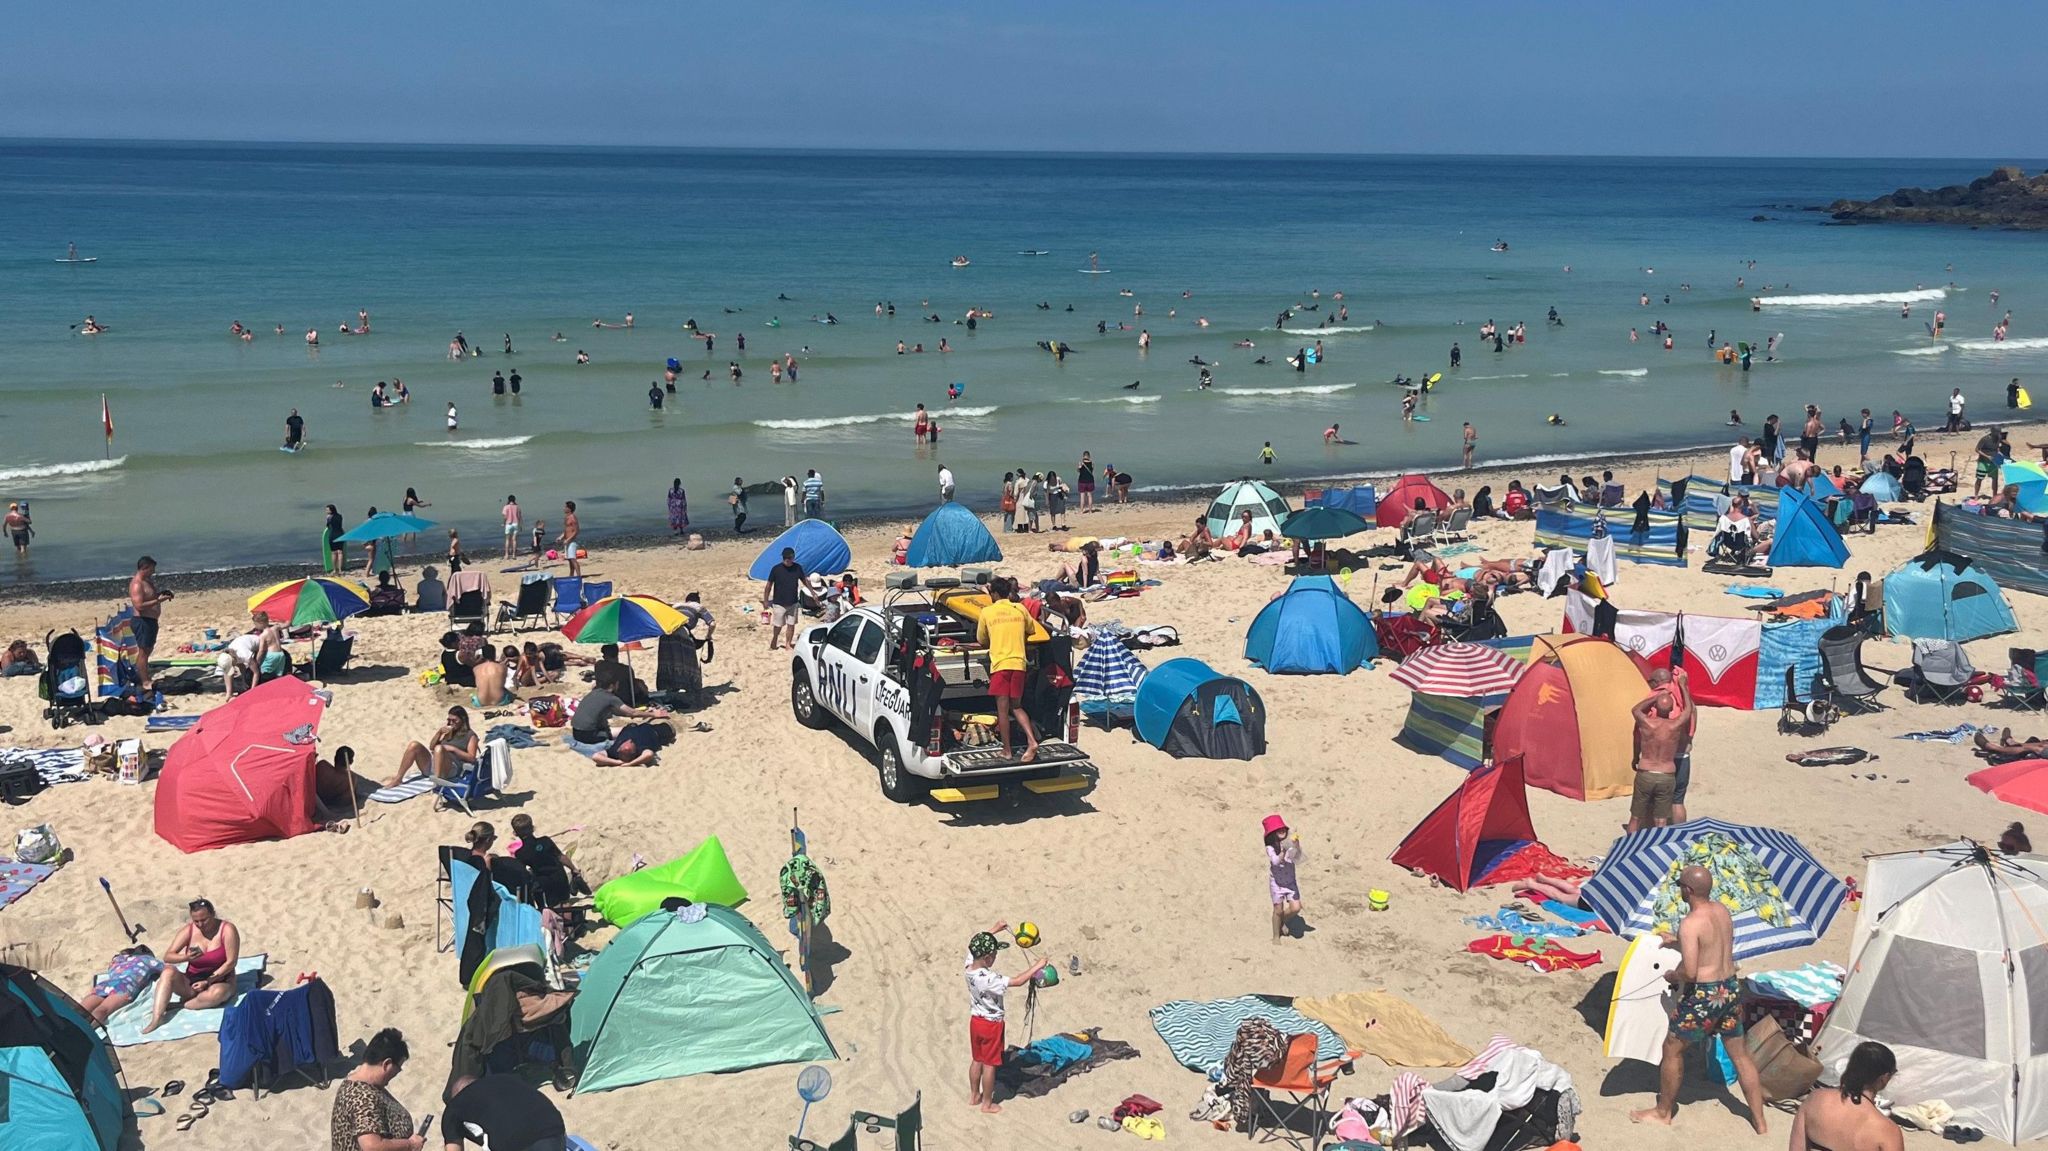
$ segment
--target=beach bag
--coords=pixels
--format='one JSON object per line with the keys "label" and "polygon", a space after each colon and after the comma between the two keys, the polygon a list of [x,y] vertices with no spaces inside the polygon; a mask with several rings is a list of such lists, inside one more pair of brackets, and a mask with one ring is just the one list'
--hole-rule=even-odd
{"label": "beach bag", "polygon": [[63,849],[56,834],[49,824],[40,824],[18,830],[16,835],[15,860],[21,863],[49,863],[57,859]]}
{"label": "beach bag", "polygon": [[565,726],[568,722],[568,711],[559,695],[547,695],[532,698],[527,705],[530,720],[536,728],[557,728]]}
{"label": "beach bag", "polygon": [[1766,1101],[1802,1099],[1822,1074],[1823,1066],[1796,1046],[1784,1035],[1775,1017],[1766,1016],[1748,1029],[1744,1039],[1756,1065]]}
{"label": "beach bag", "polygon": [[1000,509],[1005,512],[1014,512],[1018,505],[1014,493],[1010,488],[1006,487],[1000,502]]}

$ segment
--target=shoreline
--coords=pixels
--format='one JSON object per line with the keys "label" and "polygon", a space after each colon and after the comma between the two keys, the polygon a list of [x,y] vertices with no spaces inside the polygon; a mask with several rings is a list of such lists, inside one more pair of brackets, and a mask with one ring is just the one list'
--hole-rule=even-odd
{"label": "shoreline", "polygon": [[[1666,465],[1695,464],[1703,455],[1726,451],[1727,443],[1707,443],[1684,447],[1616,451],[1584,456],[1561,453],[1481,463],[1470,471],[1421,469],[1439,486],[1476,492],[1476,485],[1503,484],[1511,478],[1530,482],[1529,469],[1554,465],[1564,469],[1662,470]],[[254,590],[312,574],[313,563],[268,562],[190,570],[163,569],[161,577],[187,591],[215,591],[246,587]],[[118,599],[126,596],[128,574],[114,576],[24,581],[7,585],[4,601],[12,606],[75,603],[110,596]],[[1181,507],[1200,508],[1220,487],[1244,478],[1259,478],[1256,472],[1239,471],[1201,484],[1139,486],[1129,507],[1151,511]],[[922,503],[860,509],[841,517],[826,517],[842,534],[922,521],[935,504]],[[1336,484],[1380,483],[1416,470],[1393,468],[1335,472],[1326,475],[1263,481],[1283,495],[1299,500],[1304,490]],[[1919,441],[1924,459],[1932,448],[1945,447],[1961,456],[1984,430],[1996,427],[2048,426],[2048,417],[1978,421],[1962,432],[1922,431]],[[681,545],[684,538],[665,533],[627,532],[585,537],[590,547],[609,552],[644,553]],[[708,533],[693,525],[709,547],[755,539],[764,545],[786,529],[764,521],[741,536],[722,526]],[[409,553],[396,556],[397,566],[446,568],[445,558],[437,553]],[[469,564],[497,574],[509,574],[489,558]],[[1832,434],[1822,440],[1822,451],[1846,447]],[[968,505],[979,516],[997,515],[996,509]]]}

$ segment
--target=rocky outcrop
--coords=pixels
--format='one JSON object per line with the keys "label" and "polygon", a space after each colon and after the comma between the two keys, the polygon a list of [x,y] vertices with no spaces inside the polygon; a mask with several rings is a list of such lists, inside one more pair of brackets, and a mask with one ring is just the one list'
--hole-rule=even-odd
{"label": "rocky outcrop", "polygon": [[2001,167],[1967,185],[1953,185],[1933,190],[1906,187],[1869,201],[1837,200],[1827,208],[1835,220],[1852,222],[1881,221],[1935,223],[2048,231],[2048,172],[2029,179],[2020,168]]}

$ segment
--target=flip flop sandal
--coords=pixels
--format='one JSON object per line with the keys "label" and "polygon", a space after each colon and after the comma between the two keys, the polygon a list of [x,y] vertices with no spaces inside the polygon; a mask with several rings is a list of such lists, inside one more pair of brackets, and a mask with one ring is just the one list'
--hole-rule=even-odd
{"label": "flip flop sandal", "polygon": [[188,1130],[195,1124],[207,1116],[210,1108],[195,1095],[190,1103],[186,1112],[176,1117],[175,1124],[176,1130],[183,1132]]}
{"label": "flip flop sandal", "polygon": [[161,1116],[166,1113],[166,1109],[162,1102],[153,1098],[143,1098],[134,1101],[131,1107],[131,1114],[136,1118],[145,1118]]}
{"label": "flip flop sandal", "polygon": [[169,1098],[174,1097],[182,1093],[186,1086],[184,1080],[174,1079],[167,1082],[158,1093],[160,1098]]}
{"label": "flip flop sandal", "polygon": [[691,726],[689,730],[693,732],[708,733],[714,729],[708,723],[700,721]]}
{"label": "flip flop sandal", "polygon": [[1071,1113],[1068,1117],[1069,1123],[1076,1124],[1084,1123],[1090,1117],[1090,1113],[1085,1109],[1080,1109]]}

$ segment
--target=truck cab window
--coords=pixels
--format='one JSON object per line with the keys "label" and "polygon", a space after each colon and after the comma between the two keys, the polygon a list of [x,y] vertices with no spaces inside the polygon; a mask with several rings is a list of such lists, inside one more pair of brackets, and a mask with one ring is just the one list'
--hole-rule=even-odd
{"label": "truck cab window", "polygon": [[835,623],[828,632],[826,639],[827,644],[842,651],[852,652],[863,621],[859,616],[849,616]]}
{"label": "truck cab window", "polygon": [[860,636],[853,653],[857,660],[864,663],[874,662],[883,648],[886,638],[885,628],[878,622],[869,619]]}

